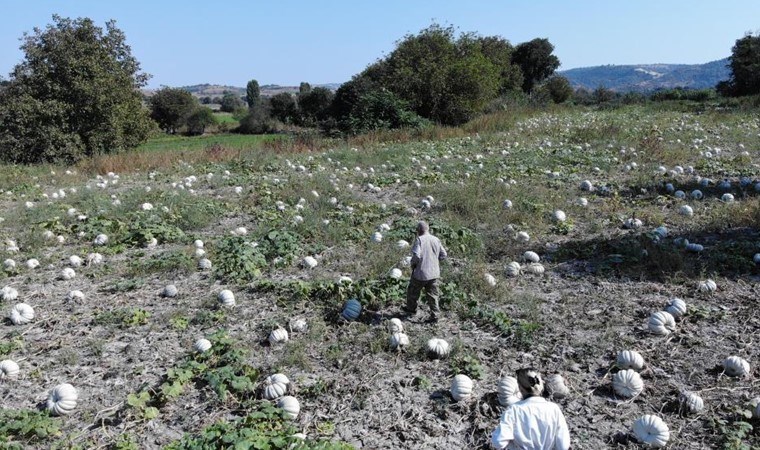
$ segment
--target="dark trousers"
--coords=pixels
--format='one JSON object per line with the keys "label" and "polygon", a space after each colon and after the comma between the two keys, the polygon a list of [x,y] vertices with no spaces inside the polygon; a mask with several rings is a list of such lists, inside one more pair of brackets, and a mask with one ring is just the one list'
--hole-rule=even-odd
{"label": "dark trousers", "polygon": [[422,290],[425,289],[425,301],[431,309],[431,313],[439,312],[440,283],[439,279],[435,279],[424,281],[411,277],[407,289],[406,310],[411,313],[416,313],[419,298]]}

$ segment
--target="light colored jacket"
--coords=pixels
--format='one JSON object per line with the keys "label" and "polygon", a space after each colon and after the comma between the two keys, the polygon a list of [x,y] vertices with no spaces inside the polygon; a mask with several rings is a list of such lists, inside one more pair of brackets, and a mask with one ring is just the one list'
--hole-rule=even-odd
{"label": "light colored jacket", "polygon": [[420,281],[429,281],[440,277],[440,268],[439,261],[446,258],[447,254],[440,240],[436,237],[428,233],[417,237],[412,247],[412,255],[411,266],[413,270],[412,275],[413,278]]}
{"label": "light colored jacket", "polygon": [[564,416],[557,404],[548,401],[542,397],[530,397],[512,405],[504,411],[500,422],[492,435],[492,447],[496,449],[521,450],[567,450],[570,446],[570,434]]}

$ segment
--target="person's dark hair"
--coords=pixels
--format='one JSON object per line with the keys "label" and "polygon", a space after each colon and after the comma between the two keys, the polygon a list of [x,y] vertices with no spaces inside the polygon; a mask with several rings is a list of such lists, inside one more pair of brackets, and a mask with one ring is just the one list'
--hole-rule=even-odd
{"label": "person's dark hair", "polygon": [[428,232],[429,230],[429,225],[424,221],[419,221],[417,225],[416,230],[418,235],[422,235]]}
{"label": "person's dark hair", "polygon": [[539,372],[534,368],[530,367],[517,370],[517,379],[520,391],[525,399],[532,396],[539,396],[542,394],[544,387],[544,383]]}

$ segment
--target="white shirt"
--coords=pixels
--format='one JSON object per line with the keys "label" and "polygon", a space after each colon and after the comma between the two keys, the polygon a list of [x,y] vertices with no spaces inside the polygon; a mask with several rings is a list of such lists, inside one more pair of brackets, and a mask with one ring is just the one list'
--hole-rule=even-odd
{"label": "white shirt", "polygon": [[570,446],[570,434],[564,416],[557,404],[549,402],[545,398],[533,396],[516,403],[504,411],[500,422],[492,435],[491,445],[496,449],[521,450],[567,450]]}
{"label": "white shirt", "polygon": [[440,278],[440,271],[439,260],[445,259],[447,254],[445,249],[438,238],[428,233],[426,233],[416,238],[412,247],[412,258],[411,263],[413,270],[412,276],[417,280],[425,281]]}

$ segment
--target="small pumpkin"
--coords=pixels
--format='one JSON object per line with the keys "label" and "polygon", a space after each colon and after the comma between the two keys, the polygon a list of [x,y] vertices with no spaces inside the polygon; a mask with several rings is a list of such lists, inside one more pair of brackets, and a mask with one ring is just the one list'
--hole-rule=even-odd
{"label": "small pumpkin", "polygon": [[403,274],[401,270],[397,268],[392,268],[390,271],[388,276],[393,279],[399,279],[401,278]]}
{"label": "small pumpkin", "polygon": [[684,410],[690,413],[695,413],[699,412],[704,409],[704,402],[702,398],[697,394],[693,392],[689,391],[682,391],[679,395],[679,402]]}
{"label": "small pumpkin", "polygon": [[729,193],[724,193],[721,197],[721,201],[725,203],[729,203],[734,202],[735,199],[733,195]]}
{"label": "small pumpkin", "polygon": [[580,189],[583,191],[589,191],[589,192],[594,190],[593,184],[588,180],[583,180],[580,185]]}
{"label": "small pumpkin", "polygon": [[16,261],[10,258],[4,260],[3,265],[4,269],[10,271],[15,269],[17,265]]}
{"label": "small pumpkin", "polygon": [[565,222],[566,220],[566,215],[564,211],[560,210],[556,210],[553,212],[552,219],[556,222]]}
{"label": "small pumpkin", "polygon": [[0,361],[0,380],[7,379],[13,379],[17,377],[19,373],[19,367],[17,363],[9,359],[5,359],[7,360]]}
{"label": "small pumpkin", "polygon": [[523,253],[523,259],[525,262],[532,263],[537,263],[541,260],[538,254],[532,251],[527,251]]}
{"label": "small pumpkin", "polygon": [[196,352],[201,353],[205,352],[211,349],[212,345],[212,344],[208,339],[202,338],[197,340],[196,340],[194,344],[193,343],[193,348]]}
{"label": "small pumpkin", "polygon": [[749,362],[746,360],[738,356],[730,356],[724,360],[723,365],[725,373],[729,376],[736,377],[743,377],[748,376],[751,370]]}
{"label": "small pumpkin", "polygon": [[82,258],[77,255],[72,255],[68,258],[69,264],[73,267],[81,267],[83,263],[83,262]]}
{"label": "small pumpkin", "polygon": [[510,209],[513,207],[513,203],[511,200],[507,199],[505,199],[502,204],[503,208],[506,209]]}
{"label": "small pumpkin", "polygon": [[448,342],[443,339],[437,338],[431,338],[427,343],[427,347],[428,353],[440,359],[444,358],[449,355],[450,347]]}
{"label": "small pumpkin", "polygon": [[307,256],[303,258],[302,263],[303,267],[308,268],[306,269],[311,269],[315,268],[318,264],[317,260],[313,257],[311,256]]}
{"label": "small pumpkin", "polygon": [[372,242],[378,243],[382,242],[383,238],[383,237],[382,233],[378,232],[374,232],[371,238]]}
{"label": "small pumpkin", "polygon": [[624,369],[631,369],[637,371],[641,370],[644,367],[645,363],[643,356],[639,352],[631,350],[624,350],[619,352],[616,359],[616,363],[619,368]]}
{"label": "small pumpkin", "polygon": [[203,258],[198,261],[198,268],[201,270],[209,270],[212,268],[212,264],[210,260],[206,258]]}
{"label": "small pumpkin", "polygon": [[221,291],[218,295],[218,299],[221,305],[228,307],[234,307],[236,304],[235,296],[233,292],[225,289]]}
{"label": "small pumpkin", "polygon": [[701,200],[704,196],[701,190],[697,189],[695,189],[690,194],[693,199],[697,200]]}
{"label": "small pumpkin", "polygon": [[641,228],[643,226],[643,222],[639,219],[635,218],[629,218],[623,223],[623,228],[627,229],[631,229],[633,230]]}
{"label": "small pumpkin", "polygon": [[509,376],[505,376],[500,379],[497,386],[497,395],[499,404],[504,407],[508,407],[521,400],[522,400],[522,395],[520,391],[518,382],[516,378]]}
{"label": "small pumpkin", "polygon": [[109,239],[107,235],[103,234],[98,234],[95,239],[94,238],[93,244],[97,246],[101,246],[106,245]]}
{"label": "small pumpkin", "polygon": [[401,332],[397,332],[390,335],[390,345],[392,349],[397,350],[402,350],[409,345],[410,342],[408,337],[405,333]]}
{"label": "small pumpkin", "polygon": [[543,265],[539,263],[531,263],[527,265],[526,265],[523,270],[527,273],[537,275],[541,275],[545,273],[545,269]]}
{"label": "small pumpkin", "polygon": [[497,282],[496,278],[492,275],[488,273],[484,274],[484,279],[488,285],[492,287],[496,286]]}
{"label": "small pumpkin", "polygon": [[2,300],[7,301],[11,301],[16,300],[19,294],[17,290],[14,288],[10,286],[5,286],[0,293]]}
{"label": "small pumpkin", "polygon": [[670,299],[666,308],[666,311],[672,315],[675,319],[679,319],[686,315],[687,309],[687,305],[685,301],[679,298]]}
{"label": "small pumpkin", "polygon": [[644,383],[639,373],[631,369],[618,371],[613,377],[612,384],[614,392],[621,397],[632,398],[640,394],[644,388]]}
{"label": "small pumpkin", "polygon": [[289,337],[288,333],[286,329],[281,327],[278,327],[270,332],[268,339],[269,343],[273,345],[284,343],[288,341]]}
{"label": "small pumpkin", "polygon": [[361,303],[356,299],[349,299],[344,305],[344,307],[341,313],[342,318],[348,321],[353,321],[357,319],[360,315],[362,308]]}
{"label": "small pumpkin", "polygon": [[670,437],[669,429],[666,423],[658,417],[653,415],[646,415],[636,420],[633,425],[633,431],[637,440],[647,447],[658,448],[664,447],[667,443]]}
{"label": "small pumpkin", "polygon": [[27,323],[33,320],[35,315],[34,310],[31,306],[25,303],[17,303],[12,309],[10,313],[9,317],[11,321],[14,325],[19,325]]}
{"label": "small pumpkin", "polygon": [[399,249],[404,249],[409,247],[410,245],[408,241],[404,240],[398,240],[396,244],[396,247]]}
{"label": "small pumpkin", "polygon": [[689,217],[693,216],[693,209],[688,205],[684,205],[679,208],[679,214]]}
{"label": "small pumpkin", "polygon": [[34,269],[38,267],[39,267],[40,264],[38,260],[34,258],[32,258],[26,261],[26,266],[30,269]]}
{"label": "small pumpkin", "polygon": [[704,250],[704,246],[700,244],[694,243],[687,243],[685,247],[687,251],[694,253],[700,253]]}
{"label": "small pumpkin", "polygon": [[469,399],[471,397],[473,390],[473,382],[469,376],[462,374],[460,374],[455,376],[452,382],[450,391],[454,400],[458,402],[460,401]]}
{"label": "small pumpkin", "polygon": [[393,318],[389,320],[388,325],[388,329],[390,333],[399,333],[404,331],[404,329],[403,324],[401,320],[397,318]]}
{"label": "small pumpkin", "polygon": [[711,293],[716,291],[717,289],[717,285],[715,281],[711,279],[706,279],[708,280],[700,281],[698,284],[698,291],[703,292]]}
{"label": "small pumpkin", "polygon": [[564,398],[569,394],[569,390],[565,383],[564,379],[558,372],[549,376],[546,380],[546,389],[549,395],[555,398]]}
{"label": "small pumpkin", "polygon": [[521,268],[520,264],[514,261],[512,261],[506,266],[505,271],[506,276],[510,277],[514,277],[519,276],[520,272],[521,272]]}
{"label": "small pumpkin", "polygon": [[85,297],[84,293],[80,290],[73,290],[68,292],[67,296],[67,300],[72,301],[80,301],[84,299]]}
{"label": "small pumpkin", "polygon": [[529,234],[525,231],[521,231],[516,234],[516,240],[519,242],[525,243],[529,242],[530,238]]}
{"label": "small pumpkin", "polygon": [[300,404],[296,398],[292,396],[282,396],[277,402],[277,407],[283,409],[285,413],[290,417],[288,418],[295,420],[300,412]]}
{"label": "small pumpkin", "polygon": [[274,400],[285,395],[287,393],[290,383],[290,381],[286,375],[280,373],[276,373],[267,377],[264,381],[263,386],[263,395],[266,400]]}
{"label": "small pumpkin", "polygon": [[648,322],[649,331],[657,335],[667,335],[674,331],[676,327],[674,317],[669,312],[663,311],[658,311],[651,315]]}
{"label": "small pumpkin", "polygon": [[70,384],[64,383],[56,386],[53,389],[50,393],[47,400],[47,409],[52,413],[56,415],[64,415],[69,413],[76,407],[78,396],[78,391]]}
{"label": "small pumpkin", "polygon": [[177,296],[178,294],[178,290],[176,286],[172,284],[170,284],[165,286],[162,290],[161,295],[163,297],[169,298],[173,298]]}

